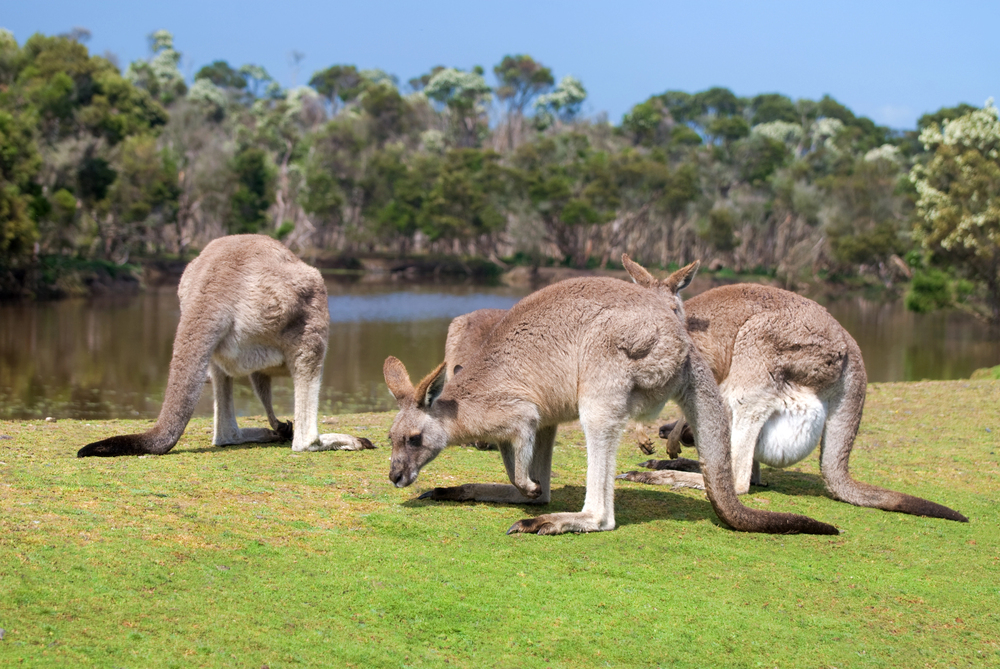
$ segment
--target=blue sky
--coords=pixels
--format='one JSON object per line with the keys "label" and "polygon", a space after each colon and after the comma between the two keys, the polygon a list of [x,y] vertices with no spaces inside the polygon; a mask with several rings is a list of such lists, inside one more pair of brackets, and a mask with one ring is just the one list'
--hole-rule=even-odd
{"label": "blue sky", "polygon": [[351,63],[363,68],[379,67],[406,81],[438,64],[466,68],[479,64],[489,70],[506,54],[527,53],[552,68],[557,79],[568,73],[580,78],[590,94],[585,112],[606,112],[615,124],[631,106],[669,88],[695,92],[719,84],[741,95],[769,92],[816,99],[828,93],[860,114],[895,128],[912,128],[920,114],[964,101],[979,106],[990,96],[1000,97],[1000,60],[997,49],[1000,2],[776,2],[658,2],[631,0],[604,2],[551,0],[483,2],[365,0],[361,2],[187,0],[153,3],[130,1],[2,0],[0,26],[11,30],[20,43],[36,31],[53,35],[81,25],[93,33],[88,45],[93,53],[113,52],[123,64],[148,55],[146,35],[162,27],[174,33],[176,48],[183,53],[182,70],[189,78],[204,64],[223,58],[235,66],[251,62],[261,64],[286,87],[296,76],[289,57],[293,50],[306,54],[298,68],[297,83],[306,83],[312,72],[332,64]]}

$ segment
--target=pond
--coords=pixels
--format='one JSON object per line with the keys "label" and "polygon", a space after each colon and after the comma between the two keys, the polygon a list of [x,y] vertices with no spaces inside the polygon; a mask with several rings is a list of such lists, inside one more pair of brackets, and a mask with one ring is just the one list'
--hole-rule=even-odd
{"label": "pond", "polygon": [[[116,418],[156,418],[162,401],[179,310],[175,287],[153,289],[137,295],[40,303],[0,303],[0,419],[75,418],[93,420]],[[394,410],[395,404],[382,381],[382,361],[390,354],[402,359],[415,379],[429,372],[443,359],[444,342],[451,317],[480,308],[508,308],[528,291],[524,289],[457,284],[368,283],[328,279],[331,325],[320,406],[322,414]],[[958,313],[912,314],[900,302],[878,303],[856,297],[829,302],[826,307],[853,335],[863,350],[870,382],[966,378],[977,368],[1000,364],[1000,345],[994,332],[971,317]],[[236,383],[236,405],[239,416],[263,413],[246,379]],[[292,414],[291,380],[275,379],[274,400],[278,415]],[[212,390],[207,383],[197,409],[198,415],[212,415]]]}

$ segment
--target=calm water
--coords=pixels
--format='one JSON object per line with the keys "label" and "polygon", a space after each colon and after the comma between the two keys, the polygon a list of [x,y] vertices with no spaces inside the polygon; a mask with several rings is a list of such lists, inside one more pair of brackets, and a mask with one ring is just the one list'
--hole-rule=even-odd
{"label": "calm water", "polygon": [[[46,417],[96,419],[157,416],[162,399],[179,311],[175,289],[167,288],[127,297],[31,304],[0,304],[0,419]],[[390,410],[396,407],[383,382],[381,368],[386,355],[399,356],[415,378],[427,373],[441,361],[449,319],[477,308],[508,308],[526,293],[511,288],[458,285],[376,285],[329,282],[331,325],[320,406],[323,413]],[[901,303],[876,303],[853,297],[825,305],[861,344],[870,381],[889,381],[964,378],[977,368],[1000,364],[1000,341],[987,327],[962,313],[919,315],[906,312]],[[246,380],[236,385],[236,405],[240,416],[263,413]],[[275,409],[280,415],[292,414],[291,380],[275,379]],[[201,415],[212,415],[211,388],[206,384],[197,412]]]}

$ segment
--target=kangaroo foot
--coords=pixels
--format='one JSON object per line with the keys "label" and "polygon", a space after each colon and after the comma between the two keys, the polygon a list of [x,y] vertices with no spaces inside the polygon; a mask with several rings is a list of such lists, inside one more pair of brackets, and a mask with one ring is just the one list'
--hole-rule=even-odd
{"label": "kangaroo foot", "polygon": [[675,488],[686,487],[704,490],[704,477],[699,473],[664,470],[642,472],[632,471],[618,475],[616,479],[628,480],[633,482],[654,485],[669,485]]}
{"label": "kangaroo foot", "polygon": [[700,463],[696,460],[684,458],[676,458],[671,460],[657,460],[653,459],[642,462],[638,466],[649,469],[658,470],[665,470],[700,473]]}
{"label": "kangaroo foot", "polygon": [[579,513],[562,513],[544,514],[534,518],[519,520],[508,529],[507,534],[522,533],[533,533],[541,535],[554,535],[572,532],[577,533],[614,530],[614,519],[602,523],[589,513],[577,512]]}

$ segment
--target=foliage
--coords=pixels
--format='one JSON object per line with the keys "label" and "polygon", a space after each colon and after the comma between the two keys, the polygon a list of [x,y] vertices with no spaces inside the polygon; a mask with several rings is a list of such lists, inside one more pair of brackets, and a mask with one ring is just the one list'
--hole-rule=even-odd
{"label": "foliage", "polygon": [[180,53],[173,48],[173,35],[164,29],[151,34],[149,38],[151,51],[153,55],[149,60],[141,60],[132,62],[125,74],[126,79],[138,87],[145,89],[155,98],[168,105],[183,96],[187,92],[187,87],[179,70]]}
{"label": "foliage", "polygon": [[[316,70],[306,85],[285,90],[260,66],[215,60],[200,68],[186,91],[171,33],[159,31],[151,35],[151,58],[133,63],[124,78],[107,59],[88,54],[83,31],[64,36],[33,35],[20,47],[9,32],[0,32],[0,128],[3,164],[0,233],[3,266],[24,267],[51,253],[121,262],[134,253],[183,253],[229,231],[282,232],[284,242],[298,251],[319,250],[350,256],[362,253],[420,253],[503,258],[528,251],[539,261],[606,266],[623,252],[662,267],[718,258],[735,273],[761,268],[789,283],[828,275],[872,274],[886,284],[899,278],[893,256],[911,251],[916,236],[914,206],[922,198],[907,173],[936,166],[936,148],[918,142],[917,132],[891,133],[831,98],[794,100],[776,92],[743,97],[722,86],[696,92],[667,90],[633,106],[617,126],[581,113],[587,93],[579,79],[556,73],[527,54],[507,55],[491,68],[495,89],[485,81],[483,68],[432,67],[401,91],[393,74],[343,63]],[[921,128],[957,124],[972,108],[958,104],[921,117]],[[961,258],[938,243],[928,260],[953,264],[972,278],[971,251]],[[969,201],[961,206],[977,211],[992,185],[961,186]]]}
{"label": "foliage", "polygon": [[915,233],[932,262],[955,265],[986,288],[991,319],[1000,324],[1000,119],[991,99],[982,109],[974,110],[945,123],[943,128],[932,123],[921,132],[920,139],[931,154],[928,163],[915,165],[911,173],[919,197],[916,203],[918,217]]}
{"label": "foliage", "polygon": [[506,102],[511,112],[520,114],[534,97],[546,92],[555,83],[550,69],[537,62],[530,55],[519,55],[513,56],[507,55],[492,69],[500,84],[496,89],[496,95],[499,100]]}
{"label": "foliage", "polygon": [[467,147],[478,145],[481,133],[486,129],[485,106],[492,89],[486,84],[481,71],[467,72],[445,67],[432,76],[423,90],[423,94],[428,98],[445,105],[451,118],[451,123],[458,145]]}
{"label": "foliage", "polygon": [[249,147],[237,153],[234,159],[232,168],[237,180],[237,186],[231,198],[231,211],[227,221],[227,228],[230,234],[257,233],[267,228],[268,222],[267,211],[274,200],[274,170],[269,161],[267,154],[261,148]]}
{"label": "foliage", "polygon": [[905,305],[907,309],[919,313],[925,313],[949,307],[953,305],[951,282],[946,273],[940,270],[931,268],[925,271],[916,271],[905,298]]}
{"label": "foliage", "polygon": [[541,95],[535,100],[534,106],[536,114],[539,118],[536,125],[540,128],[545,128],[552,124],[553,119],[558,119],[564,123],[570,123],[579,113],[587,95],[586,91],[580,80],[568,74],[561,79],[557,87],[552,92]]}

